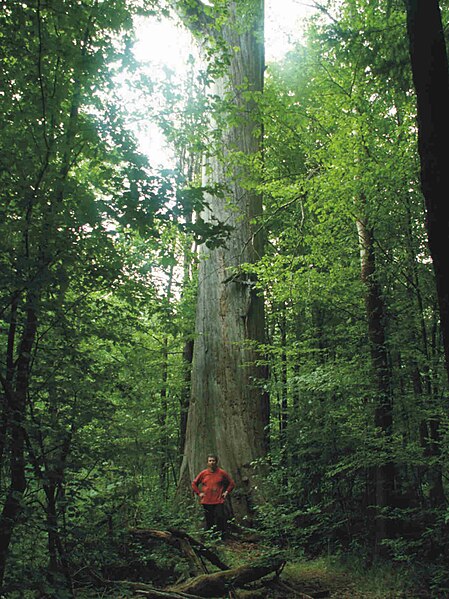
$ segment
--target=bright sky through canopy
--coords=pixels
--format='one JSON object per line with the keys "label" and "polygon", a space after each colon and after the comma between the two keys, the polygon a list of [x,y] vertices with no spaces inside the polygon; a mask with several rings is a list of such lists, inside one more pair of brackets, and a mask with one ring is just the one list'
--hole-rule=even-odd
{"label": "bright sky through canopy", "polygon": [[[137,40],[134,46],[134,54],[137,60],[143,64],[147,64],[152,78],[164,77],[164,68],[181,73],[185,70],[187,58],[193,49],[191,35],[183,26],[168,19],[161,20],[146,18],[136,20],[136,36]],[[312,0],[265,0],[265,56],[268,63],[281,59],[292,47],[301,38],[305,19],[313,12]],[[155,166],[154,156],[162,157],[166,166],[167,153],[161,151],[164,146],[163,134],[156,127],[146,124],[144,133],[141,129],[136,132],[142,151],[150,156],[151,163]]]}
{"label": "bright sky through canopy", "polygon": [[[171,68],[184,64],[186,50],[190,45],[190,34],[168,19],[159,20],[146,18],[138,21],[136,32],[138,41],[134,47],[136,58],[143,61],[149,61],[165,64]],[[266,60],[270,62],[281,58],[301,36],[304,20],[314,10],[310,1],[304,0],[266,0],[265,9],[265,28]]]}

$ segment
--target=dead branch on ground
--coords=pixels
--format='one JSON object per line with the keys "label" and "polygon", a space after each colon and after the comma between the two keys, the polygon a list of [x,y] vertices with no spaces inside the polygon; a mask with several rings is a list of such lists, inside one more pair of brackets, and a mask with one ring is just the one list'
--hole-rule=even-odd
{"label": "dead branch on ground", "polygon": [[163,531],[152,529],[131,529],[130,534],[141,541],[151,539],[159,539],[173,546],[185,555],[190,565],[190,575],[195,576],[201,574],[207,574],[208,570],[203,558],[207,560],[213,565],[223,570],[229,569],[228,565],[221,561],[217,555],[203,544],[189,535],[184,531],[173,529]]}

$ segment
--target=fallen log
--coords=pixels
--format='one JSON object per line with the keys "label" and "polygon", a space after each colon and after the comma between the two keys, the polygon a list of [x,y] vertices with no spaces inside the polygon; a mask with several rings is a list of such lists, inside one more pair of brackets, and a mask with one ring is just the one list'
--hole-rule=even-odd
{"label": "fallen log", "polygon": [[190,575],[194,576],[208,572],[207,567],[202,558],[207,559],[211,564],[223,570],[229,569],[229,566],[223,562],[215,553],[200,542],[189,535],[184,531],[175,529],[171,529],[164,531],[152,529],[130,529],[129,533],[134,537],[140,540],[158,539],[163,541],[178,549],[188,560],[190,564]]}
{"label": "fallen log", "polygon": [[152,586],[142,582],[138,582],[123,580],[107,580],[103,579],[102,581],[105,586],[112,587],[124,587],[132,590],[133,594],[135,594],[147,597],[151,599],[202,599],[201,597],[187,593],[179,592],[175,592],[163,589],[159,589],[152,587]]}
{"label": "fallen log", "polygon": [[137,595],[146,597],[149,599],[203,599],[196,595],[159,590],[153,589],[146,590],[138,589],[134,591]]}
{"label": "fallen log", "polygon": [[216,554],[202,543],[184,531],[176,529],[168,528],[169,532],[183,538],[187,539],[191,545],[200,555],[205,557],[209,562],[217,567],[222,570],[228,570],[229,566],[222,561]]}
{"label": "fallen log", "polygon": [[209,574],[203,574],[178,585],[166,589],[171,591],[188,593],[207,598],[221,597],[233,589],[258,580],[269,574],[274,572],[278,575],[286,561],[279,559],[275,559],[268,561],[261,561],[220,572]]}
{"label": "fallen log", "polygon": [[136,590],[137,595],[146,597],[149,599],[203,599],[197,596],[189,595],[179,593],[172,593],[165,591],[161,591],[151,590],[153,591]]}

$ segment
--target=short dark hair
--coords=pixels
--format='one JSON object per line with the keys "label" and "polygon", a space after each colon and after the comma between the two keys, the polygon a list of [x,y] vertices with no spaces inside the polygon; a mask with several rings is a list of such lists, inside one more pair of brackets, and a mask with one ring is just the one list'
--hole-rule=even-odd
{"label": "short dark hair", "polygon": [[213,453],[209,453],[207,457],[208,459],[210,458],[214,458],[218,463],[218,457],[217,455]]}

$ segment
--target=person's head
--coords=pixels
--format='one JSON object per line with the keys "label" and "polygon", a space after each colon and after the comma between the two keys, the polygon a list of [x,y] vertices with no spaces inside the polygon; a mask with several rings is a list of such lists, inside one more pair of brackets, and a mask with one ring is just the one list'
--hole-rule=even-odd
{"label": "person's head", "polygon": [[209,469],[213,471],[216,470],[218,463],[218,457],[214,454],[209,454],[207,457],[207,465]]}

